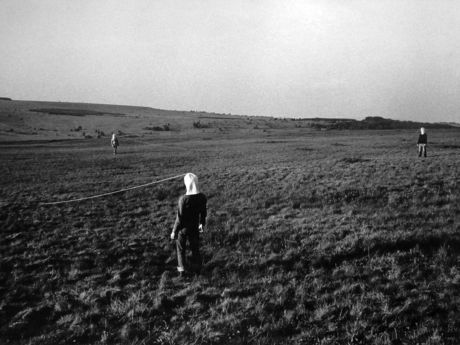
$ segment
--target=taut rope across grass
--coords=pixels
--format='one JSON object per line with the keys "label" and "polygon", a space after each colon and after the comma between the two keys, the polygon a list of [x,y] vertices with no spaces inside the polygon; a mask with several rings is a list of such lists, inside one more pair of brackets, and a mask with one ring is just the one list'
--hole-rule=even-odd
{"label": "taut rope across grass", "polygon": [[140,185],[122,189],[120,190],[109,192],[104,193],[96,195],[85,197],[61,201],[48,202],[40,203],[40,205],[54,205],[75,202],[82,201],[106,196],[121,193],[127,191],[145,187],[163,182],[181,177],[185,176],[185,173],[178,175],[147,183]]}

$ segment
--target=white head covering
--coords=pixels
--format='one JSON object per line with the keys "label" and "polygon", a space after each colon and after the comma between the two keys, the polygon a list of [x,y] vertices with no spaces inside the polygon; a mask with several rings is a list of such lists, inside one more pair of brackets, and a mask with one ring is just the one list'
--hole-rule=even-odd
{"label": "white head covering", "polygon": [[112,133],[112,139],[110,140],[115,140],[116,138],[116,134],[114,133]]}
{"label": "white head covering", "polygon": [[422,127],[420,128],[421,134],[425,134],[425,129],[426,128]]}
{"label": "white head covering", "polygon": [[195,174],[191,173],[187,173],[184,177],[184,182],[186,189],[186,195],[194,195],[199,193],[198,184],[198,178]]}

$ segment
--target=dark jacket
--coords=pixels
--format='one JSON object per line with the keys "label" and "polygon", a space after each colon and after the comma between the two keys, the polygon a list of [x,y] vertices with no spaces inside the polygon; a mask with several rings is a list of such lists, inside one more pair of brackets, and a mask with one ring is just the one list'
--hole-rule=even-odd
{"label": "dark jacket", "polygon": [[417,144],[427,144],[427,135],[426,133],[424,134],[420,134],[418,140]]}
{"label": "dark jacket", "polygon": [[193,231],[198,230],[199,223],[205,226],[206,222],[207,210],[206,208],[207,200],[204,194],[199,193],[194,195],[184,195],[179,198],[177,214],[175,223],[173,228],[173,232],[176,233],[181,230],[185,229]]}

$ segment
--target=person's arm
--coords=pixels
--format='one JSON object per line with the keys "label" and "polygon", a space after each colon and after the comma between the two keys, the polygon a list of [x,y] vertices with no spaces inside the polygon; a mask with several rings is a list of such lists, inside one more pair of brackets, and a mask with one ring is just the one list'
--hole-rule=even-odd
{"label": "person's arm", "polygon": [[200,223],[202,229],[206,224],[207,210],[207,201],[206,197],[204,197],[202,205],[200,212]]}
{"label": "person's arm", "polygon": [[171,233],[171,239],[176,239],[177,235],[177,233],[182,227],[182,218],[183,202],[183,198],[180,198],[178,203],[178,207],[176,217],[175,223],[173,227],[173,229]]}

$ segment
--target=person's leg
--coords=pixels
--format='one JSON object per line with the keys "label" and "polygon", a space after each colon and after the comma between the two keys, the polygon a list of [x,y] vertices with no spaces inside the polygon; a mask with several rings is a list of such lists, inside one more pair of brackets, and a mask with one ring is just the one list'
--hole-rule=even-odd
{"label": "person's leg", "polygon": [[181,273],[185,271],[186,259],[186,239],[187,239],[185,234],[183,231],[179,231],[178,236],[176,240],[176,247],[178,263],[177,270]]}
{"label": "person's leg", "polygon": [[424,157],[427,157],[427,149],[426,145],[427,147],[426,143],[424,146],[423,144]]}
{"label": "person's leg", "polygon": [[193,268],[195,272],[199,274],[201,270],[202,262],[202,258],[200,252],[200,248],[199,232],[197,231],[193,231],[189,236],[189,238],[190,248],[192,252],[192,256]]}
{"label": "person's leg", "polygon": [[421,157],[422,153],[422,145],[420,144],[418,144],[418,156]]}

